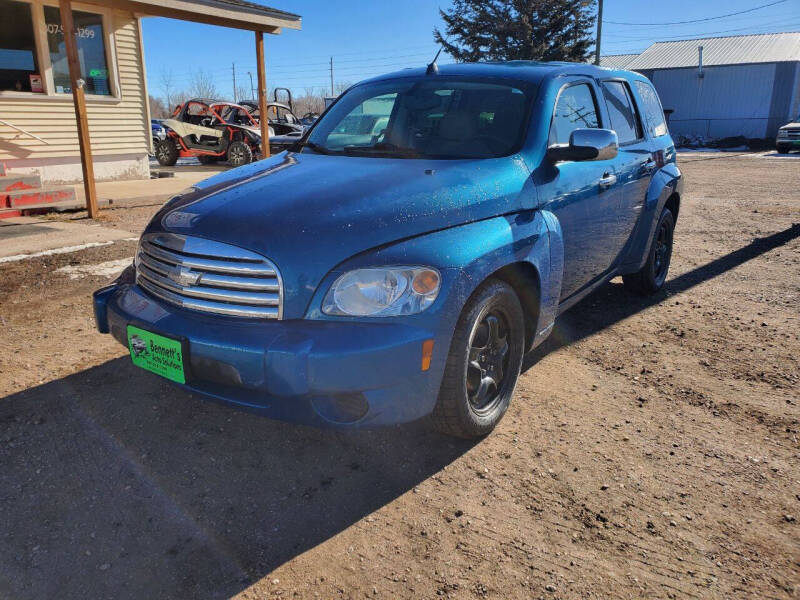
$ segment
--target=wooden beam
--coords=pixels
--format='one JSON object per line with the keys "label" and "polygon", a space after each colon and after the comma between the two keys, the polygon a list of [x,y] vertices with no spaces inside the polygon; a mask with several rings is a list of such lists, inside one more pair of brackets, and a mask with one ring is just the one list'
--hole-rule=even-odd
{"label": "wooden beam", "polygon": [[96,218],[98,211],[91,147],[90,142],[85,97],[78,58],[74,24],[71,6],[71,0],[59,0],[60,17],[63,30],[75,111],[79,142],[85,194],[86,206],[89,218]]}
{"label": "wooden beam", "polygon": [[257,62],[258,82],[258,96],[261,132],[262,144],[262,158],[266,158],[270,156],[269,136],[269,129],[267,109],[267,91],[264,52],[264,46],[263,33],[259,31],[255,32]]}

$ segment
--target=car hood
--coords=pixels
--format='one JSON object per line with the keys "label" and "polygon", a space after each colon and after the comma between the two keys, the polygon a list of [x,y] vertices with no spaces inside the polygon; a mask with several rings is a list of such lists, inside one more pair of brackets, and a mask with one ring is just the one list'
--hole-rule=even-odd
{"label": "car hood", "polygon": [[794,121],[796,122],[791,122],[781,126],[780,129],[795,128],[800,128],[800,121]]}
{"label": "car hood", "polygon": [[194,190],[173,199],[158,212],[146,232],[166,231],[210,239],[246,248],[270,258],[280,269],[284,284],[286,318],[301,317],[321,279],[341,262],[361,252],[417,235],[534,206],[534,191],[528,187],[531,175],[520,156],[478,160],[437,160],[373,158],[302,153],[282,153],[271,158],[223,173],[197,184]]}

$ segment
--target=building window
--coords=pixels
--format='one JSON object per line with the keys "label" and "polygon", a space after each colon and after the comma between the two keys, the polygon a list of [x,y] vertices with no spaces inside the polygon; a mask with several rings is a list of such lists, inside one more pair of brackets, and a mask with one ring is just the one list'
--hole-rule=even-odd
{"label": "building window", "polygon": [[[105,36],[102,15],[79,11],[72,11],[76,33],[77,50],[81,76],[85,83],[85,92],[89,94],[102,95],[111,95]],[[52,67],[53,79],[56,93],[71,93],[71,89],[68,64],[64,39],[64,31],[61,22],[59,8],[45,5],[44,10],[48,48]]]}
{"label": "building window", "polygon": [[42,79],[37,58],[34,29],[30,4],[9,0],[0,0],[0,55],[0,90],[5,91],[43,92]]}

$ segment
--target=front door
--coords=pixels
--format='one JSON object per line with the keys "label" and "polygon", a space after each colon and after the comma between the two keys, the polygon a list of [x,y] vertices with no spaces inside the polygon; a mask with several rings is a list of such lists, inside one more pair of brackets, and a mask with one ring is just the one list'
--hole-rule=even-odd
{"label": "front door", "polygon": [[[596,161],[560,162],[542,171],[536,182],[545,210],[551,211],[557,218],[561,228],[564,250],[563,275],[561,296],[562,300],[577,292],[609,269],[618,253],[618,208],[621,198],[621,189],[615,159]],[[568,144],[571,132],[579,128],[600,128],[596,89],[590,80],[577,80],[563,87],[558,97],[551,125],[549,144]]]}

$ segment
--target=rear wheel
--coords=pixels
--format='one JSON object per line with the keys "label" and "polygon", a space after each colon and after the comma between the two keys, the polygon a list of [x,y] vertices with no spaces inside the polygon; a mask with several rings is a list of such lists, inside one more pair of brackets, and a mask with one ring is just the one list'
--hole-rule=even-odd
{"label": "rear wheel", "polygon": [[242,141],[234,141],[229,147],[227,156],[229,164],[234,167],[237,167],[248,164],[253,161],[253,152],[249,145]]}
{"label": "rear wheel", "polygon": [[179,153],[178,149],[174,141],[168,138],[166,140],[159,142],[155,148],[155,156],[161,166],[172,166],[176,164]]}
{"label": "rear wheel", "polygon": [[626,289],[640,295],[650,295],[659,291],[664,285],[670,265],[673,245],[674,217],[669,209],[664,208],[658,222],[647,260],[644,266],[639,272],[622,276]]}
{"label": "rear wheel", "polygon": [[437,402],[431,417],[435,428],[445,434],[466,438],[482,437],[492,431],[507,410],[520,372],[524,343],[524,317],[518,297],[510,286],[504,282],[490,279],[479,287],[463,309],[454,333]]}

